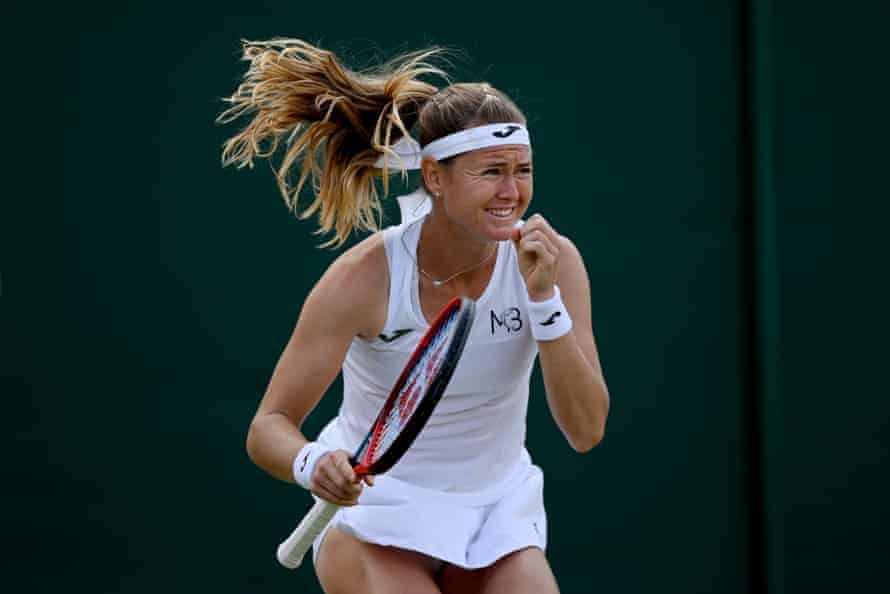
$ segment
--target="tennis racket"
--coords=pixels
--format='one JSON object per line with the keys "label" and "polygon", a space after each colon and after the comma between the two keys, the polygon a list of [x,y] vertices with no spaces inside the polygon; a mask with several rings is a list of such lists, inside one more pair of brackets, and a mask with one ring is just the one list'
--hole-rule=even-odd
{"label": "tennis racket", "polygon": [[[467,298],[455,298],[443,310],[420,341],[398,379],[369,432],[350,461],[358,477],[381,474],[391,468],[408,449],[422,429],[445,390],[463,351],[475,313],[475,302]],[[297,568],[315,539],[327,525],[340,506],[318,498],[315,504],[288,538],[279,545],[277,555],[279,562],[287,568]]]}

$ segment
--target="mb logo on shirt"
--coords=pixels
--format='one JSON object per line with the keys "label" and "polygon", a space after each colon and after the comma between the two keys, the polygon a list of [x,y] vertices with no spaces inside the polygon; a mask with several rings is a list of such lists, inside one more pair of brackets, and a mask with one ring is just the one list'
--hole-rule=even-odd
{"label": "mb logo on shirt", "polygon": [[516,307],[509,307],[498,315],[494,310],[490,310],[490,324],[492,337],[502,329],[509,335],[520,331],[523,325],[522,319],[520,314],[520,310]]}

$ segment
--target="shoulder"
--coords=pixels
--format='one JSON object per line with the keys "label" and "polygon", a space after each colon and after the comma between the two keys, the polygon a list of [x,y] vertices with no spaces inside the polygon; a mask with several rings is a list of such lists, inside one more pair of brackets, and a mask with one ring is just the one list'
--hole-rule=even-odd
{"label": "shoulder", "polygon": [[591,292],[590,281],[580,250],[568,237],[560,235],[559,240],[560,257],[557,280],[565,304],[578,326],[590,329],[590,323]]}
{"label": "shoulder", "polygon": [[387,263],[384,242],[384,231],[379,231],[370,236],[348,249],[335,259],[326,272],[325,276],[329,275],[336,278],[347,277],[352,282],[380,280],[380,274],[387,272]]}
{"label": "shoulder", "polygon": [[583,258],[579,250],[573,241],[564,235],[558,235],[560,255],[561,257],[566,259],[570,262],[583,266]]}
{"label": "shoulder", "polygon": [[559,235],[559,264],[557,281],[564,293],[568,291],[574,293],[589,294],[589,277],[580,250],[569,238],[563,235]]}
{"label": "shoulder", "polygon": [[557,246],[559,249],[559,263],[560,279],[562,279],[563,266],[566,265],[567,271],[577,271],[579,268],[584,270],[584,259],[581,255],[581,252],[572,240],[564,235],[557,233]]}
{"label": "shoulder", "polygon": [[375,335],[385,322],[389,283],[389,274],[382,230],[374,234],[342,253],[328,268],[311,292],[307,300],[323,307],[329,316],[348,323],[360,335]]}

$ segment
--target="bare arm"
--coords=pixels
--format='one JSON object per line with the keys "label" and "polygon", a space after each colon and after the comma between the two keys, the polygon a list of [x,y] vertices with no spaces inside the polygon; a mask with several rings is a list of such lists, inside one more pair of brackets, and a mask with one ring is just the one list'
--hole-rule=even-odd
{"label": "bare arm", "polygon": [[600,442],[604,434],[609,405],[609,395],[604,379],[592,331],[589,281],[580,254],[575,246],[567,238],[560,238],[561,251],[558,283],[563,301],[573,321],[573,328],[568,334],[556,340],[538,342],[541,367],[550,409],[558,425],[573,448],[580,452],[589,450]]}
{"label": "bare arm", "polygon": [[562,299],[573,321],[573,327],[567,334],[557,339],[537,342],[549,407],[557,424],[572,447],[579,452],[587,451],[599,443],[603,437],[609,406],[609,398],[592,332],[589,281],[580,253],[568,239],[557,234],[541,215],[533,215],[515,238],[520,267],[531,301],[545,301],[554,295],[554,284],[559,286]]}
{"label": "bare arm", "polygon": [[[284,481],[293,482],[292,463],[299,451],[308,441],[299,428],[338,374],[352,339],[356,336],[379,332],[385,320],[387,285],[386,262],[380,235],[376,235],[345,253],[332,264],[307,297],[293,333],[275,368],[264,396],[250,425],[247,438],[247,452],[252,461],[272,475]],[[313,476],[313,483],[321,465],[321,460]]]}

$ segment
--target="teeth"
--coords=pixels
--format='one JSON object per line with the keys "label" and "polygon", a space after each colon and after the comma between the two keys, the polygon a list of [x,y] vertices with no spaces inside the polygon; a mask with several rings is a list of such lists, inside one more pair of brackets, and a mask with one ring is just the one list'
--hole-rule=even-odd
{"label": "teeth", "polygon": [[490,212],[496,216],[500,216],[503,217],[507,216],[511,214],[513,210],[512,208],[508,208],[504,209],[490,209]]}

